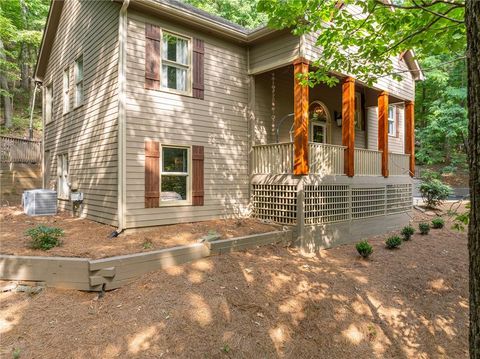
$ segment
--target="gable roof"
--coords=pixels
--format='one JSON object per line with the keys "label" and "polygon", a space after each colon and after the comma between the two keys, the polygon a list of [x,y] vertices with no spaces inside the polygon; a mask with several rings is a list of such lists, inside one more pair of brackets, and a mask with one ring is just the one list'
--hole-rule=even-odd
{"label": "gable roof", "polygon": [[[283,30],[272,29],[266,26],[262,26],[255,29],[249,29],[218,16],[209,13],[193,6],[177,0],[111,0],[113,2],[122,4],[125,1],[129,1],[129,8],[137,9],[141,11],[171,19],[191,26],[197,29],[204,31],[240,44],[249,45],[266,38],[275,33],[279,33]],[[53,45],[60,20],[64,2],[63,0],[52,0],[40,47],[34,74],[36,81],[42,81],[46,71],[48,62]],[[413,51],[407,51],[404,55],[405,60],[409,68],[414,76],[415,80],[423,80],[423,73],[418,63],[414,58]]]}

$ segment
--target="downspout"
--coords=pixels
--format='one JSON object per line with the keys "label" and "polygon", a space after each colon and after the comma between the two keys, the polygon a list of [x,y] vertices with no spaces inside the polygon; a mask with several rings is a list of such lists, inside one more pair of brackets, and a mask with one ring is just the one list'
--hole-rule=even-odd
{"label": "downspout", "polygon": [[33,140],[33,117],[35,102],[36,98],[36,94],[38,86],[38,84],[39,83],[35,82],[32,99],[30,111],[29,124],[29,140]]}
{"label": "downspout", "polygon": [[131,0],[124,0],[119,15],[119,25],[118,44],[119,48],[118,61],[118,124],[117,128],[118,136],[118,149],[117,153],[118,165],[118,227],[112,236],[117,237],[125,228],[126,187],[125,183],[126,179],[126,97],[126,53],[127,31],[127,9]]}

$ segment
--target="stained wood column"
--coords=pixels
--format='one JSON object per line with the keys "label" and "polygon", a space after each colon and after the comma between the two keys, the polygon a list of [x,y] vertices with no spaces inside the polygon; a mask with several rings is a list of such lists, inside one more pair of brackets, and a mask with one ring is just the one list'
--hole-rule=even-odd
{"label": "stained wood column", "polygon": [[346,146],[344,160],[344,164],[345,174],[350,177],[354,177],[354,158],[355,136],[355,126],[354,122],[355,108],[355,79],[348,77],[343,80],[342,91],[342,145]]}
{"label": "stained wood column", "polygon": [[410,177],[414,177],[415,171],[415,144],[414,121],[414,104],[411,100],[405,103],[405,153],[410,155],[409,170]]}
{"label": "stained wood column", "polygon": [[389,105],[388,92],[384,91],[379,94],[378,99],[378,150],[382,152],[382,168],[381,172],[384,177],[388,177],[389,173],[388,172],[388,113]]}
{"label": "stained wood column", "polygon": [[302,86],[297,77],[300,74],[307,74],[309,70],[309,63],[304,59],[298,59],[293,62],[294,68],[294,167],[293,171],[294,175],[305,175],[309,173],[308,150],[308,117],[309,95],[309,90],[308,86]]}

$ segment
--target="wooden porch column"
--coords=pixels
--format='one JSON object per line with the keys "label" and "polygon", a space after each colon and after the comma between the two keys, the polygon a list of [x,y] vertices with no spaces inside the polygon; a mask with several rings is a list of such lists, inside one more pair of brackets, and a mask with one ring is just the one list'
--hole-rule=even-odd
{"label": "wooden porch column", "polygon": [[414,177],[415,171],[415,144],[414,121],[414,103],[411,101],[407,101],[405,105],[405,154],[410,154],[409,170],[410,177]]}
{"label": "wooden porch column", "polygon": [[354,177],[354,158],[355,136],[355,125],[354,121],[355,109],[355,80],[351,77],[347,77],[343,80],[342,91],[342,145],[346,146],[344,158],[344,162],[345,174],[350,177]]}
{"label": "wooden porch column", "polygon": [[309,65],[307,60],[300,58],[293,62],[294,68],[294,167],[293,171],[294,175],[305,175],[309,173],[308,150],[308,118],[309,96],[309,90],[308,86],[302,86],[297,78],[298,74],[307,74],[309,70]]}
{"label": "wooden porch column", "polygon": [[388,177],[389,174],[388,169],[388,113],[389,105],[388,92],[382,91],[378,97],[378,150],[382,152],[382,168],[381,172],[384,177]]}

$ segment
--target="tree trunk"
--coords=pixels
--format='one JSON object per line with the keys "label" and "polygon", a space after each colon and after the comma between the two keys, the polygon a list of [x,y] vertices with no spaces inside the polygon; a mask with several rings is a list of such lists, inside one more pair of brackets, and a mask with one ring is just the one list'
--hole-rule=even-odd
{"label": "tree trunk", "polygon": [[470,189],[471,203],[468,237],[469,259],[470,322],[469,339],[470,359],[480,359],[480,1],[476,0],[467,0],[465,16],[467,35],[468,100],[469,134],[468,142],[469,152]]}
{"label": "tree trunk", "polygon": [[21,88],[26,91],[28,91],[30,87],[29,74],[28,55],[28,51],[27,46],[26,44],[22,44],[21,50],[20,63],[21,63],[20,67],[21,71]]}
{"label": "tree trunk", "polygon": [[[2,96],[4,107],[4,125],[8,128],[12,126],[12,121],[13,109],[12,98],[6,94]],[[5,92],[9,93],[8,80],[5,73],[0,71],[0,89],[4,90]],[[2,60],[6,60],[4,49],[3,42],[0,38],[0,57]]]}

